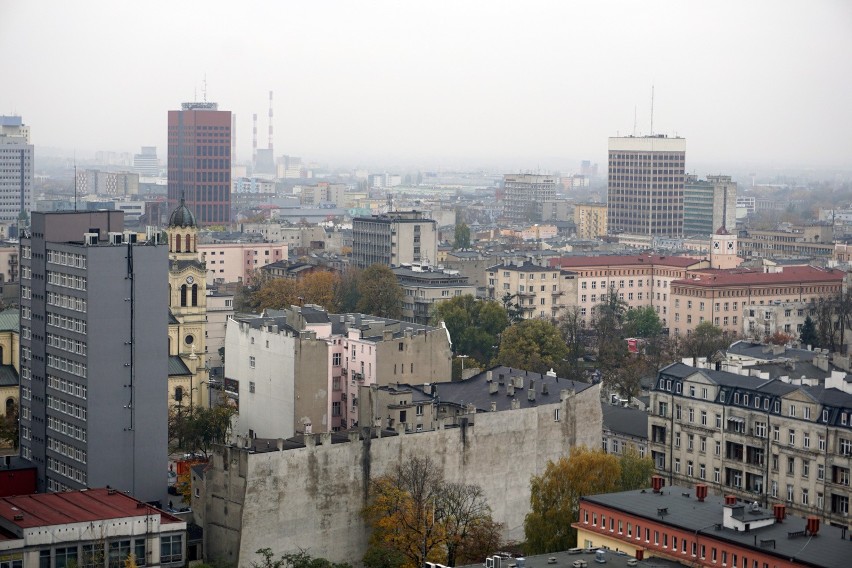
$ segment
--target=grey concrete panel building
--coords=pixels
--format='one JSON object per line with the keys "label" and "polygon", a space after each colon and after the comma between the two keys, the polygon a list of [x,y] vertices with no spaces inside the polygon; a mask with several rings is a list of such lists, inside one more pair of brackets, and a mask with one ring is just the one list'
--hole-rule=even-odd
{"label": "grey concrete panel building", "polygon": [[524,222],[524,221],[539,222],[544,220],[544,203],[554,201],[556,192],[556,177],[548,175],[521,174],[517,175],[506,174],[503,179],[504,201],[504,216],[513,221]]}
{"label": "grey concrete panel building", "polygon": [[79,213],[34,213],[31,231],[21,239],[21,455],[37,466],[39,491],[54,491],[110,486],[146,501],[161,497],[167,461],[167,409],[163,402],[167,378],[167,355],[168,275],[167,248],[123,230],[123,213],[117,210]]}
{"label": "grey concrete panel building", "polygon": [[730,176],[707,176],[707,180],[699,180],[697,176],[687,175],[683,195],[683,234],[687,236],[707,236],[712,234],[722,227],[729,232],[734,232],[736,228],[736,213],[737,183],[732,181]]}
{"label": "grey concrete panel building", "polygon": [[0,116],[0,222],[7,222],[14,221],[31,210],[31,196],[34,172],[34,148],[30,141],[30,132],[28,127],[23,124],[20,116]]}
{"label": "grey concrete panel building", "polygon": [[683,232],[683,207],[685,172],[685,157],[686,141],[682,138],[671,138],[661,135],[640,137],[609,138],[608,195],[608,230],[612,233],[626,233],[648,235],[682,236]]}

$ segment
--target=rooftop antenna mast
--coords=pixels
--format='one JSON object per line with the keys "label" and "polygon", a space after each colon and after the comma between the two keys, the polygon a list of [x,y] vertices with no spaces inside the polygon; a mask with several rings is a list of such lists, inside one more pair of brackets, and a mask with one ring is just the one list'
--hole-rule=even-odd
{"label": "rooftop antenna mast", "polygon": [[77,168],[76,161],[76,150],[74,153],[74,211],[77,212],[77,206],[78,184]]}
{"label": "rooftop antenna mast", "polygon": [[205,73],[202,85],[202,88],[203,102],[207,102],[207,84],[206,73]]}
{"label": "rooftop antenna mast", "polygon": [[635,137],[637,133],[637,108],[635,104],[634,107],[634,119],[633,136]]}
{"label": "rooftop antenna mast", "polygon": [[653,125],[654,119],[654,86],[652,83],[651,103],[650,126],[650,135],[653,136],[654,134],[654,129]]}

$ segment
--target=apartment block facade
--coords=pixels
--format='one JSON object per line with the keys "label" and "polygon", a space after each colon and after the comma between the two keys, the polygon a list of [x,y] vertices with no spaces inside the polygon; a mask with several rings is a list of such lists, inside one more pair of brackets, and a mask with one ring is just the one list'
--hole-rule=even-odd
{"label": "apartment block facade", "polygon": [[398,381],[421,383],[449,381],[451,376],[451,344],[446,328],[425,326],[359,314],[330,314],[317,306],[303,306],[270,313],[263,317],[229,318],[225,339],[226,353],[233,354],[226,357],[225,370],[226,381],[238,383],[240,406],[239,431],[250,431],[261,437],[289,437],[296,433],[327,432],[347,430],[358,425],[359,386],[375,384],[385,385]]}
{"label": "apartment block facade", "polygon": [[489,298],[501,302],[508,296],[511,303],[518,306],[524,319],[557,317],[561,309],[573,304],[577,294],[577,276],[574,272],[556,267],[536,265],[528,261],[498,264],[487,269],[488,282],[487,287]]}
{"label": "apartment block facade", "polygon": [[212,102],[192,102],[182,104],[181,110],[168,111],[168,200],[170,209],[176,208],[182,196],[193,211],[200,226],[225,225],[231,222],[231,184],[232,116],[230,111],[220,111],[217,104]]}
{"label": "apartment block facade", "polygon": [[30,128],[23,123],[20,116],[0,116],[0,222],[16,222],[21,215],[25,215],[31,211],[32,206],[31,201],[34,170],[34,147],[30,140]]}
{"label": "apartment block facade", "polygon": [[608,228],[611,233],[632,233],[649,235],[683,236],[683,221],[686,141],[682,138],[670,138],[660,135],[643,137],[618,137],[609,139],[608,186]]}
{"label": "apartment block facade", "polygon": [[842,291],[845,272],[834,269],[822,269],[811,266],[793,266],[777,272],[733,271],[702,270],[690,273],[687,277],[671,282],[671,308],[673,315],[671,327],[674,334],[687,334],[699,324],[707,320],[734,338],[743,332],[743,310],[749,310],[749,317],[754,317],[750,310],[759,310],[761,306],[766,306],[796,302],[813,303],[819,298],[835,296]]}
{"label": "apartment block facade", "polygon": [[543,222],[543,203],[554,200],[556,193],[557,178],[549,175],[519,174],[518,175],[506,174],[503,179],[504,203],[504,216],[514,222]]}
{"label": "apartment block facade", "polygon": [[381,264],[393,267],[405,264],[434,264],[438,259],[437,242],[437,223],[433,220],[427,219],[422,211],[395,211],[369,217],[357,217],[353,219],[352,263],[359,268],[366,268],[373,264]]}
{"label": "apartment block facade", "polygon": [[392,269],[403,291],[402,319],[407,322],[411,322],[426,325],[430,324],[432,308],[435,304],[462,295],[476,295],[476,287],[470,284],[467,277],[456,270],[450,270],[426,268],[418,266],[405,266]]}
{"label": "apartment block facade", "polygon": [[732,181],[731,176],[707,176],[707,180],[699,180],[695,175],[687,175],[684,187],[684,217],[683,234],[687,236],[702,235],[707,236],[722,228],[728,231],[734,231],[736,227],[736,213],[737,183]]}
{"label": "apartment block facade", "polygon": [[844,372],[835,371],[819,386],[803,386],[780,380],[692,367],[677,362],[661,370],[651,392],[651,413],[649,417],[649,447],[657,468],[674,484],[706,483],[715,493],[731,493],[762,504],[781,503],[802,514],[813,514],[844,527],[848,525],[852,455],[852,388]]}
{"label": "apartment block facade", "polygon": [[576,234],[579,239],[595,239],[607,235],[608,228],[607,217],[607,204],[577,204],[574,209],[574,220],[576,227]]}
{"label": "apartment block facade", "polygon": [[34,213],[30,232],[21,239],[21,336],[20,379],[21,385],[20,438],[22,455],[38,469],[38,491],[61,491],[109,485],[145,501],[161,498],[167,458],[167,408],[162,399],[167,387],[167,355],[168,271],[167,247],[152,242],[135,242],[136,233],[123,233],[123,213],[114,210],[79,213]]}

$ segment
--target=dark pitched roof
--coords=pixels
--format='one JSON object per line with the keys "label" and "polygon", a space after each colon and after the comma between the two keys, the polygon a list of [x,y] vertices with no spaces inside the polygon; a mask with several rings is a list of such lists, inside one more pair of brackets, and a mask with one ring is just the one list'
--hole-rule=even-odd
{"label": "dark pitched roof", "polygon": [[19,310],[16,308],[9,308],[0,312],[0,331],[8,331],[19,332],[20,327],[19,324]]}
{"label": "dark pitched roof", "polygon": [[0,365],[0,387],[17,386],[19,385],[19,380],[18,373],[12,365]]}
{"label": "dark pitched roof", "polygon": [[174,324],[178,324],[180,323],[174,315],[172,311],[170,310],[169,309],[168,316],[168,324],[170,325]]}
{"label": "dark pitched roof", "polygon": [[188,376],[192,374],[180,356],[169,356],[168,365],[168,376]]}
{"label": "dark pitched roof", "polygon": [[795,358],[799,361],[810,361],[816,356],[816,352],[810,350],[785,347],[784,354],[774,355],[772,351],[772,346],[744,340],[740,340],[735,342],[726,349],[727,354],[732,354],[755,359],[767,360],[768,361],[786,358]]}
{"label": "dark pitched roof", "polygon": [[[433,384],[433,392],[441,403],[452,403],[461,406],[473,403],[478,411],[489,412],[492,401],[497,403],[497,411],[509,410],[513,399],[519,400],[520,408],[529,408],[546,404],[554,404],[560,402],[560,391],[564,389],[581,392],[591,387],[591,384],[571,380],[564,378],[554,377],[503,366],[495,366],[466,380]],[[521,377],[524,386],[515,389],[514,397],[506,395],[509,378]],[[530,387],[531,381],[535,381],[536,398],[529,402],[527,392]],[[497,392],[492,395],[489,391],[488,377],[499,386]],[[548,393],[544,395],[543,388],[546,384]]]}
{"label": "dark pitched roof", "polygon": [[634,408],[624,407],[607,404],[602,404],[603,424],[604,430],[609,430],[616,433],[628,435],[634,437],[647,439],[648,433],[648,412]]}

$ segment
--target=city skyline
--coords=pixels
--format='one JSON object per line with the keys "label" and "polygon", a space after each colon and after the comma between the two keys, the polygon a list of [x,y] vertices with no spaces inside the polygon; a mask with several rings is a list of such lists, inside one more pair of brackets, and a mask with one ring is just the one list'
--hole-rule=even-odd
{"label": "city skyline", "polygon": [[654,132],[689,137],[691,164],[763,164],[850,168],[844,135],[852,126],[852,112],[845,103],[852,91],[852,78],[831,68],[831,62],[852,50],[852,7],[842,2],[770,2],[693,4],[605,2],[502,4],[463,2],[436,11],[431,3],[368,3],[252,4],[249,9],[224,2],[173,5],[155,1],[139,11],[100,1],[74,7],[58,2],[31,4],[13,0],[0,7],[0,46],[5,52],[0,114],[20,113],[33,128],[35,146],[92,152],[99,150],[138,152],[141,146],[155,146],[166,156],[166,111],[192,99],[214,101],[237,114],[237,163],[251,159],[252,114],[258,114],[259,148],[266,148],[268,92],[275,92],[275,146],[277,153],[347,164],[502,165],[505,169],[561,169],[584,158],[604,164],[607,137],[650,133],[652,84],[654,88]]}

